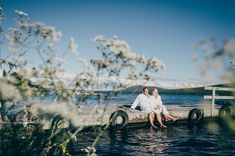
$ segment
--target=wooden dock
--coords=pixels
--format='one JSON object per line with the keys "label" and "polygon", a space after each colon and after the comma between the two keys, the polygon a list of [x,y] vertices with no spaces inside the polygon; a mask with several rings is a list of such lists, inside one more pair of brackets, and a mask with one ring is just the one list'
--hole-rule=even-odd
{"label": "wooden dock", "polygon": [[[116,105],[95,105],[97,106],[91,105],[81,105],[81,112],[79,115],[80,117],[77,124],[80,125],[87,127],[88,126],[98,126],[110,124],[111,116],[114,113],[121,110],[122,111],[126,113],[128,117],[128,122],[127,126],[140,124],[145,124],[148,122],[147,115],[146,113],[142,112],[139,110],[130,110],[130,106]],[[199,105],[166,105],[167,108],[170,114],[178,118],[179,121],[184,120],[188,120],[189,112],[194,109],[199,109],[203,110],[203,117],[210,118],[210,117],[218,117],[219,113],[219,110],[221,106],[215,105],[213,112],[213,116],[211,116],[211,106],[207,104],[201,104]],[[124,121],[120,121],[121,123]],[[124,119],[119,119],[122,120]]]}
{"label": "wooden dock", "polygon": [[[147,113],[141,112],[139,108],[132,110],[130,109],[130,105],[125,105],[119,104],[113,105],[98,104],[94,105],[79,105],[80,108],[75,121],[73,121],[72,126],[79,127],[107,126],[112,127],[110,128],[122,129],[126,127],[130,127],[134,125],[146,125],[148,122],[148,117]],[[205,103],[194,105],[190,104],[186,105],[165,105],[169,113],[173,116],[178,118],[177,122],[186,122],[190,124],[196,124],[201,122],[202,120],[211,118],[220,117],[221,113],[235,116],[235,105],[231,106],[225,106],[222,111],[221,105],[215,105],[215,99],[234,99],[234,96],[219,96],[215,94],[215,90],[231,91],[235,91],[234,87],[229,89],[225,88],[211,87],[206,87],[207,90],[212,90],[212,96],[207,95],[203,97],[206,99],[211,99],[213,103]],[[49,129],[51,122],[45,124],[42,119],[42,123],[45,129]],[[32,124],[34,123],[29,123]]]}
{"label": "wooden dock", "polygon": [[[126,127],[130,127],[133,125],[142,125],[148,123],[148,115],[140,110],[137,106],[137,110],[131,110],[129,105],[124,105],[120,104],[114,105],[104,105],[100,104],[98,105],[81,105],[80,108],[79,118],[76,122],[76,125],[85,126],[83,127],[100,126],[108,125],[112,128],[122,129]],[[220,96],[216,94],[216,90],[219,91],[227,91],[234,92],[235,88],[210,87],[205,87],[205,90],[211,90],[213,95],[205,95],[203,99],[207,99],[211,100],[211,103],[205,103],[194,105],[165,105],[169,113],[173,116],[178,118],[177,122],[192,124],[196,124],[200,123],[205,119],[209,119],[219,117],[221,112],[228,115],[235,115],[235,105],[231,106],[225,106],[221,111],[221,106],[215,104],[215,99],[235,99],[235,96]]]}
{"label": "wooden dock", "polygon": [[[88,126],[105,125],[109,124],[112,128],[118,125],[122,128],[124,127],[119,125],[130,126],[128,125],[136,124],[147,123],[148,119],[147,114],[142,112],[139,110],[130,111],[130,106],[126,105],[120,105],[111,105],[105,106],[107,105],[87,106],[81,106],[82,112],[80,115],[79,124],[80,125]],[[211,103],[207,103],[194,105],[166,105],[168,110],[171,115],[178,118],[178,121],[185,121],[194,123],[194,124],[205,118],[210,118],[219,117],[219,111],[221,107],[220,105],[216,105],[215,102],[216,99],[235,99],[235,96],[219,96],[215,91],[225,91],[234,92],[235,88],[210,87],[205,87],[205,90],[210,90],[212,91],[211,95],[205,95],[203,99],[207,99],[211,100]],[[235,106],[229,107],[223,110],[223,113],[229,113],[235,115]],[[95,112],[89,115],[89,110]]]}

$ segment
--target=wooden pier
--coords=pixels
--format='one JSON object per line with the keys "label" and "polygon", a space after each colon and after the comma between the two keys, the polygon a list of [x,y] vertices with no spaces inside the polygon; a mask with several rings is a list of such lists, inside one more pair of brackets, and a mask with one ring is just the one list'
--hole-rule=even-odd
{"label": "wooden pier", "polygon": [[[130,109],[130,105],[124,105],[120,104],[112,105],[96,104],[98,105],[80,105],[78,116],[79,117],[73,124],[80,127],[107,126],[112,128],[121,129],[134,126],[145,125],[148,123],[148,117],[147,113],[141,112],[139,108],[132,110]],[[234,87],[229,89],[228,88],[206,87],[207,90],[212,90],[212,96],[206,95],[203,97],[206,99],[211,99],[213,103],[205,103],[194,105],[190,104],[186,105],[165,105],[169,113],[173,116],[178,118],[177,123],[180,122],[195,124],[200,123],[202,120],[221,116],[221,111],[223,114],[227,114],[235,116],[235,105],[231,106],[221,107],[221,105],[215,104],[215,99],[234,99],[234,96],[220,96],[216,94],[216,90],[231,91],[235,91]],[[45,129],[49,129],[51,124],[44,124],[42,119],[42,123]],[[32,125],[33,123],[28,122]]]}
{"label": "wooden pier", "polygon": [[[82,105],[81,108],[81,114],[79,114],[80,118],[79,119],[79,125],[88,126],[97,126],[110,124],[109,123],[112,117],[110,116],[114,113],[118,111],[122,111],[126,113],[128,117],[128,122],[127,126],[129,126],[135,124],[145,124],[148,122],[147,113],[142,112],[139,110],[130,110],[130,106],[116,105],[107,105],[109,106],[103,105],[98,105],[96,106],[92,105],[88,106],[86,105]],[[217,105],[216,104],[213,110],[214,113],[212,117],[211,114],[211,109],[210,105],[206,104],[202,104],[198,105],[166,105],[167,108],[170,114],[178,118],[179,121],[184,120],[188,120],[189,112],[194,109],[199,109],[203,111],[203,117],[207,118],[214,117],[218,117],[219,115],[219,110],[221,106]],[[122,115],[120,115],[121,117],[120,118],[116,117],[116,122],[122,124],[123,120],[126,120],[124,119],[123,119]],[[90,114],[90,113],[92,109],[95,109],[94,113]]]}
{"label": "wooden pier", "polygon": [[[79,125],[90,126],[106,125],[108,124],[112,127],[118,127],[118,130],[129,126],[148,123],[148,117],[146,113],[142,112],[137,108],[136,110],[131,110],[129,105],[124,105],[118,104],[116,105],[103,105],[89,106],[85,105],[81,106],[81,112],[79,121]],[[228,115],[234,115],[235,111],[235,106],[227,106],[223,111],[220,111],[221,105],[215,104],[215,99],[234,99],[234,96],[220,96],[216,94],[216,90],[219,91],[235,91],[235,89],[233,88],[209,87],[205,87],[205,90],[212,90],[212,95],[205,95],[203,99],[210,99],[212,104],[208,103],[193,105],[165,105],[167,109],[171,115],[178,118],[178,122],[184,121],[184,122],[195,124],[200,122],[205,119],[215,118],[220,116],[220,112],[227,113],[231,113]],[[90,111],[93,110],[93,113],[89,114]]]}

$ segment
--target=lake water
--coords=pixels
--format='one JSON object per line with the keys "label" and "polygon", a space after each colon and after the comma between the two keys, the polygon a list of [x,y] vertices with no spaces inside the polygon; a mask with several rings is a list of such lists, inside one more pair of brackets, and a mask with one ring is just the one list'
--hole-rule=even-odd
{"label": "lake water", "polygon": [[[227,129],[226,129],[217,122],[206,123],[199,127],[195,127],[192,129],[188,128],[186,125],[170,126],[166,129],[161,129],[155,130],[148,127],[129,129],[122,131],[106,131],[101,137],[97,145],[96,144],[97,155],[132,155],[136,156],[153,155],[224,155],[235,155],[235,135],[228,133]],[[162,100],[164,104],[169,105],[173,104],[180,105],[192,105],[204,103],[203,95],[182,94],[161,94]],[[71,148],[71,155],[85,155],[80,149],[91,146],[97,135],[97,131],[86,131],[78,134],[77,139],[78,140]],[[124,93],[113,96],[109,96],[107,99],[105,95],[102,95],[99,101],[101,103],[106,103],[111,105],[116,104],[124,104],[131,105],[138,94],[136,93]],[[99,98],[96,96],[90,96],[86,98],[86,100],[79,103],[86,104],[96,104]],[[44,100],[51,101],[54,99],[54,95],[43,97]],[[80,98],[78,96],[75,100]],[[222,104],[227,102],[223,101]]]}
{"label": "lake water", "polygon": [[[175,105],[190,104],[199,104],[203,102],[204,101],[203,96],[204,95],[190,94],[161,94],[161,97],[164,104],[168,105],[177,104]],[[101,103],[116,104],[120,104],[131,105],[134,101],[135,99],[138,95],[138,93],[120,93],[122,94],[112,95],[110,96],[103,94],[100,98],[99,102]],[[96,96],[90,96],[82,103],[92,104],[97,103],[98,97]],[[79,100],[79,97],[78,98]]]}
{"label": "lake water", "polygon": [[[131,105],[134,101],[135,99],[138,95],[138,93],[122,93],[115,95],[108,95],[108,93],[103,93],[105,94],[101,94],[101,96],[97,96],[95,95],[91,96],[83,97],[82,98],[78,96],[74,98],[74,102],[75,104],[78,100],[79,102],[79,104],[87,104],[91,105],[99,103],[102,104],[114,105],[117,104]],[[168,105],[174,105],[172,104],[179,105],[189,105],[200,104],[204,102],[203,95],[191,94],[161,94],[161,99],[162,97],[163,104]],[[37,96],[34,98],[44,100],[50,103],[51,102],[53,102],[55,98],[55,94],[49,94],[51,95],[41,97]],[[21,108],[27,104],[27,102],[23,101],[21,101],[16,105],[14,109],[16,109]]]}
{"label": "lake water", "polygon": [[[204,100],[204,95],[200,94],[175,94],[163,93],[165,94],[160,94],[164,105],[191,105],[207,103],[211,103],[211,100]],[[138,95],[138,93],[120,93],[122,94],[113,95],[109,96],[105,94],[102,94],[99,99],[98,96],[91,96],[87,97],[85,101],[79,103],[84,104],[95,104],[98,102],[102,104],[118,104],[131,105],[134,101],[135,99]],[[230,104],[234,102],[230,100],[216,100],[215,103],[218,104],[222,105],[230,103]],[[79,97],[76,98],[79,99]]]}
{"label": "lake water", "polygon": [[[128,129],[124,131],[110,131],[104,132],[97,145],[96,144],[97,155],[138,155],[142,156],[147,155],[217,155],[235,155],[235,135],[228,133],[227,129],[226,129],[217,122],[212,122],[201,125],[200,127],[188,128],[187,125],[170,126],[166,129],[161,129],[155,130],[151,128],[147,127],[140,128]],[[174,104],[179,105],[183,105],[185,104],[190,105],[199,104],[204,102],[203,95],[181,94],[161,94],[162,100],[164,104],[169,105]],[[83,132],[78,135],[78,141],[74,146],[73,144],[72,153],[74,155],[82,155],[81,149],[86,147],[91,146],[97,135],[97,132]],[[135,99],[138,94],[134,93],[125,93],[110,97],[108,102],[101,98],[100,103],[117,104],[117,103],[126,104],[130,105]],[[97,103],[97,97],[94,96],[87,99],[85,103],[92,104]],[[220,101],[221,104],[226,103],[226,101]]]}
{"label": "lake water", "polygon": [[[209,122],[211,123],[206,123],[200,127],[189,128],[185,125],[177,126],[171,126],[166,129],[161,129],[155,130],[151,128],[147,127],[142,128],[128,129],[124,131],[109,131],[105,132],[101,138],[96,146],[96,155],[124,155],[142,156],[153,155],[174,155],[178,156],[185,155],[229,155],[227,156],[235,155],[235,134],[230,133],[222,126],[216,122]],[[78,135],[78,141],[73,147],[72,151],[72,155],[84,155],[79,149],[91,146],[96,136],[96,132],[83,132]]]}

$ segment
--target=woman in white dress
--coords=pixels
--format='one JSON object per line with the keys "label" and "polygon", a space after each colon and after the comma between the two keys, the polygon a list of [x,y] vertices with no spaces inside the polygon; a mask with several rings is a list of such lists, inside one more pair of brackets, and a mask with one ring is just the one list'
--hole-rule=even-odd
{"label": "woman in white dress", "polygon": [[166,128],[166,126],[162,124],[161,118],[159,117],[161,117],[160,115],[162,112],[164,116],[166,120],[166,121],[171,120],[175,121],[178,119],[176,118],[175,118],[168,113],[170,112],[168,112],[166,107],[162,104],[161,96],[158,93],[158,91],[155,87],[152,92],[152,95],[150,96],[150,100],[152,107],[154,113],[156,113],[157,117],[158,120],[161,126],[161,127]]}

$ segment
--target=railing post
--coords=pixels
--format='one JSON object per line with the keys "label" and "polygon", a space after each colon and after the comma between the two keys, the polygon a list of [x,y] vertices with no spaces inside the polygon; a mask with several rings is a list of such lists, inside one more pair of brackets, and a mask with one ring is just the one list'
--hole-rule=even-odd
{"label": "railing post", "polygon": [[215,87],[213,87],[212,90],[212,100],[211,113],[211,118],[213,115],[214,108],[215,100]]}
{"label": "railing post", "polygon": [[233,105],[233,118],[235,118],[235,90],[233,93],[234,98]]}

